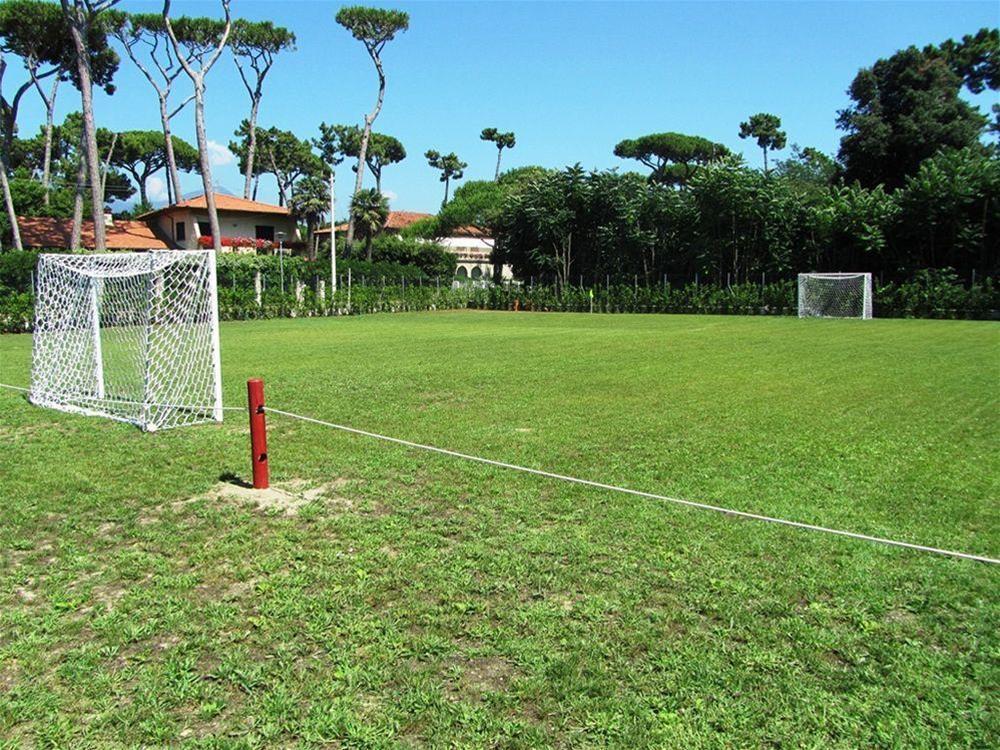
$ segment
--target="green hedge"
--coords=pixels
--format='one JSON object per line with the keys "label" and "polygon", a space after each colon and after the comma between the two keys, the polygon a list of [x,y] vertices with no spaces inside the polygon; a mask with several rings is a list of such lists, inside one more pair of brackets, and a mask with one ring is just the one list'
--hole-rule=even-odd
{"label": "green hedge", "polygon": [[[341,284],[332,302],[317,295],[320,280],[328,281],[328,267],[296,257],[279,260],[273,256],[246,256],[228,255],[218,258],[220,318],[234,320],[468,308],[506,310],[621,313],[674,313],[762,315],[796,315],[796,282],[788,280],[761,285],[746,283],[728,287],[690,283],[685,285],[645,287],[623,285],[595,288],[592,300],[589,289],[576,287],[557,290],[550,286],[462,286],[454,289],[448,281],[427,279],[418,268],[415,279],[404,274],[373,278],[352,273],[351,291]],[[900,317],[994,319],[1000,310],[1000,287],[989,278],[965,287],[950,270],[921,271],[907,282],[876,285],[874,292],[875,317]],[[30,332],[33,309],[31,281],[37,253],[0,253],[0,332]],[[261,302],[257,302],[254,277],[261,273]]]}

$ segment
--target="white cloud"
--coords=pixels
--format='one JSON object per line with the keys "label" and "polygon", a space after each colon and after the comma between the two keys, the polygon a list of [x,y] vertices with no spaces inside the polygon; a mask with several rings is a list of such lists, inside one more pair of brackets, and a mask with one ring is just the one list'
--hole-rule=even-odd
{"label": "white cloud", "polygon": [[236,157],[230,152],[226,146],[209,139],[208,143],[209,161],[212,166],[224,166],[233,163]]}
{"label": "white cloud", "polygon": [[398,196],[395,192],[387,190],[383,191],[384,197],[388,199],[390,203],[396,200]]}
{"label": "white cloud", "polygon": [[164,179],[156,175],[149,177],[146,181],[147,198],[153,203],[166,201],[168,196],[166,183]]}

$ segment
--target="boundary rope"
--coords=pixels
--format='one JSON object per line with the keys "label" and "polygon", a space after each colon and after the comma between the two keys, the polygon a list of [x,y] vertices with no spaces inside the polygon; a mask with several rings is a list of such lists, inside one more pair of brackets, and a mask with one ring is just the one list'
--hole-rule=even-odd
{"label": "boundary rope", "polygon": [[266,406],[265,411],[363,436],[452,457],[556,480],[639,497],[672,503],[689,507],[747,519],[776,524],[891,546],[991,564],[1000,565],[1000,560],[986,556],[939,548],[886,538],[737,510],[700,502],[662,495],[546,471],[427,445],[334,423]]}
{"label": "boundary rope", "polygon": [[[339,424],[271,407],[264,407],[267,412],[361,436],[442,455],[555,480],[638,497],[660,501],[736,517],[890,546],[1000,566],[1000,560],[992,557],[924,545],[770,516],[613,485],[533,468],[450,450]],[[0,383],[0,387],[27,393],[27,388]],[[227,411],[242,410],[242,407],[222,407]]]}

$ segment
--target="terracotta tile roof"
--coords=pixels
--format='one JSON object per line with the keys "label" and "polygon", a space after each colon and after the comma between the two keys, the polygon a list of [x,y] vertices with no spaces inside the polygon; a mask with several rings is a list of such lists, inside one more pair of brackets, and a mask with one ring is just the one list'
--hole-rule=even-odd
{"label": "terracotta tile roof", "polygon": [[401,230],[423,219],[431,218],[434,214],[416,212],[400,211],[390,211],[384,228],[391,230]]}
{"label": "terracotta tile roof", "polygon": [[[290,215],[289,209],[286,207],[254,201],[223,194],[215,194],[216,207],[217,211],[225,211]],[[155,215],[168,210],[182,208],[207,209],[206,197],[203,194],[144,214],[138,218],[144,218]]]}
{"label": "terracotta tile roof", "polygon": [[[45,217],[18,217],[18,224],[23,245],[27,247],[40,248],[65,248],[69,246],[72,229],[72,219]],[[169,249],[168,244],[158,237],[146,222],[135,220],[120,221],[116,220],[113,227],[106,227],[107,249]],[[83,247],[93,249],[95,244],[93,221],[83,221],[81,239]]]}
{"label": "terracotta tile roof", "polygon": [[[392,231],[400,231],[405,228],[420,220],[433,217],[433,214],[419,212],[399,211],[390,211],[384,226],[385,230]],[[344,223],[336,225],[336,231],[339,233],[347,231],[348,225]],[[328,234],[330,230],[329,226],[325,226],[315,231],[319,234]]]}

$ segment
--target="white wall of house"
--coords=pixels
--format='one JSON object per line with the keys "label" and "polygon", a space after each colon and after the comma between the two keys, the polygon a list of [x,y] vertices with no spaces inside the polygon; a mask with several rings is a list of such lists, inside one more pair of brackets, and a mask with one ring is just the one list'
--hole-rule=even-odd
{"label": "white wall of house", "polygon": [[[482,279],[491,280],[493,276],[493,269],[491,258],[494,242],[493,238],[454,236],[435,240],[443,247],[457,256],[458,264],[456,271],[456,278],[460,280],[478,280]],[[502,279],[509,280],[513,279],[512,266],[504,264],[501,271]]]}
{"label": "white wall of house", "polygon": [[[289,216],[274,214],[218,211],[220,230],[223,237],[256,237],[256,226],[271,226],[274,230],[276,244],[279,232],[284,232],[284,241],[299,240],[298,229],[295,221]],[[161,232],[172,239],[179,249],[197,249],[200,235],[198,222],[208,225],[208,213],[189,209],[178,209],[173,211],[166,211],[157,215],[156,221]],[[184,240],[178,240],[177,225],[184,224]]]}

